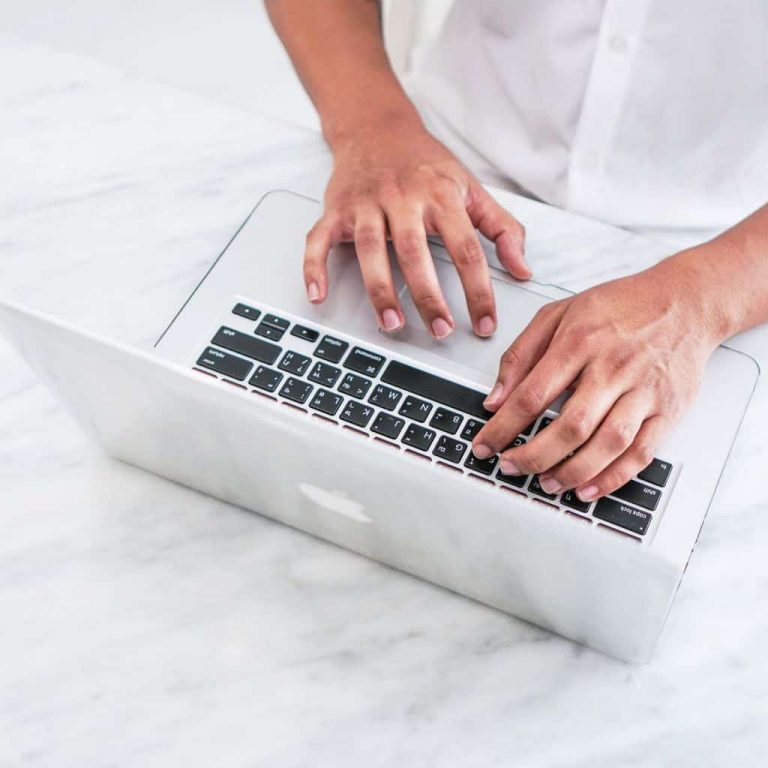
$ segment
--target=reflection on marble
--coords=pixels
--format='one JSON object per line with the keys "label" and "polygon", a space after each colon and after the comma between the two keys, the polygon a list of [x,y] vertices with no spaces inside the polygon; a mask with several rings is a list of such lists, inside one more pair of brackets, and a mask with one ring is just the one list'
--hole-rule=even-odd
{"label": "reflection on marble", "polygon": [[[723,479],[653,663],[629,667],[467,600],[298,533],[100,456],[17,358],[0,344],[0,766],[274,766],[280,768],[358,766],[720,766],[761,764],[768,736],[768,607],[762,597],[768,589],[768,491],[760,484],[768,451],[768,393],[762,388]],[[151,342],[263,191],[279,185],[318,196],[330,164],[318,136],[131,78],[92,62],[39,49],[0,51],[0,98],[0,293],[144,347]],[[529,251],[539,279],[577,289],[639,267],[664,254],[666,248],[522,201],[512,201],[530,233]]]}

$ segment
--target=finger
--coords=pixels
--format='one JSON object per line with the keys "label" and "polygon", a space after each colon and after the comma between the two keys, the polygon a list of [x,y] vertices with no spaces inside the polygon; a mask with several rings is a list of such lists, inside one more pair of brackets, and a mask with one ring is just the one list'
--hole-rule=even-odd
{"label": "finger", "polygon": [[[586,484],[626,451],[631,445],[649,414],[651,407],[650,398],[641,390],[634,390],[619,397],[591,438],[575,453],[549,472],[541,475],[540,479],[543,489],[549,493],[556,493],[563,489],[576,488]],[[559,417],[551,426],[559,422]],[[542,435],[550,431],[549,427]],[[566,411],[564,407],[563,417]]]}
{"label": "finger", "polygon": [[495,301],[487,261],[473,225],[465,209],[461,205],[443,210],[434,217],[434,224],[444,243],[458,272],[465,294],[467,306],[473,329],[478,336],[487,337],[493,334],[497,326]]}
{"label": "finger", "polygon": [[525,377],[546,351],[558,326],[566,307],[564,302],[553,302],[542,307],[523,331],[502,355],[496,382],[484,403],[484,407],[490,411],[495,411],[509,396],[511,392]]}
{"label": "finger", "polygon": [[401,308],[394,285],[386,241],[386,225],[383,211],[372,206],[360,209],[356,213],[354,231],[354,242],[364,284],[371,303],[376,313],[381,330],[392,332],[402,328],[404,320]]}
{"label": "finger", "polygon": [[303,266],[305,288],[308,300],[313,303],[320,303],[324,301],[328,292],[327,263],[329,251],[335,241],[334,234],[336,227],[336,221],[330,216],[324,214],[307,233]]}
{"label": "finger", "polygon": [[[569,387],[579,374],[584,364],[582,359],[569,354],[558,345],[549,347],[545,354],[494,415],[480,431],[473,442],[473,451],[478,458],[483,459],[503,450],[517,437],[524,428],[536,418],[561,394]],[[508,474],[521,474],[520,470],[508,461],[503,471]]]}
{"label": "finger", "polygon": [[[607,416],[621,400],[623,393],[621,386],[609,385],[590,377],[587,368],[584,377],[564,406],[559,417],[527,443],[505,451],[500,458],[503,463],[512,463],[523,474],[542,474],[564,461],[568,456],[586,443],[594,435],[603,435],[603,440],[607,442],[608,434],[612,434],[612,426],[606,427],[603,423]],[[563,487],[559,479],[558,468],[553,473],[541,476],[542,488],[549,493],[558,492]],[[619,448],[612,456],[606,456],[598,471],[627,447],[628,443]],[[647,406],[636,421],[635,432],[648,412]],[[602,453],[598,450],[598,461],[603,459]],[[623,415],[619,413],[620,422],[623,426]],[[599,447],[603,447],[601,439]]]}
{"label": "finger", "polygon": [[456,326],[439,284],[432,257],[427,244],[426,233],[420,212],[413,207],[387,208],[387,219],[392,240],[399,266],[415,305],[425,325],[435,338],[442,339],[449,335]]}
{"label": "finger", "polygon": [[532,273],[525,260],[525,228],[478,183],[474,183],[470,189],[467,211],[474,226],[495,243],[498,260],[515,278],[526,280],[530,278]]}
{"label": "finger", "polygon": [[575,489],[577,496],[584,501],[590,501],[613,492],[625,484],[652,461],[658,445],[665,434],[671,426],[671,422],[664,417],[656,415],[649,418],[643,423],[629,448],[587,483]]}

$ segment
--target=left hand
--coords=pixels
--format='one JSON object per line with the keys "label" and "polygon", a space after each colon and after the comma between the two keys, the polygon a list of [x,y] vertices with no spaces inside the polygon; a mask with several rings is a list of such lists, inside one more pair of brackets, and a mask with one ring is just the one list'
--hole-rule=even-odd
{"label": "left hand", "polygon": [[[696,395],[706,362],[719,341],[713,313],[703,302],[702,295],[675,266],[674,258],[642,273],[605,283],[575,296],[545,305],[502,357],[497,382],[484,406],[496,413],[473,440],[473,452],[481,459],[502,451],[500,468],[507,474],[538,474],[544,491],[553,493],[572,488],[586,502],[616,490],[651,462],[660,439],[680,417]],[[568,388],[573,390],[558,418],[524,445],[504,451],[514,438]]]}

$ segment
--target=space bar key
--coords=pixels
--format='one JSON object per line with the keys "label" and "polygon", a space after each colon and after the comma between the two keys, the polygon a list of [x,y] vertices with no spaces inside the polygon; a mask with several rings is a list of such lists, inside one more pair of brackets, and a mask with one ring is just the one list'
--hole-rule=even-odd
{"label": "space bar key", "polygon": [[444,405],[482,419],[489,419],[492,414],[484,408],[482,404],[486,397],[483,393],[410,366],[396,361],[390,361],[381,378],[382,382],[397,387],[406,391],[438,402]]}

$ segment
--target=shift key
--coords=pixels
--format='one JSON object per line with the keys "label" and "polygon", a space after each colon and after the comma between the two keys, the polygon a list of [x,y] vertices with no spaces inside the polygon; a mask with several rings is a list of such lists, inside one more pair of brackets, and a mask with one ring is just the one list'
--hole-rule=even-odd
{"label": "shift key", "polygon": [[636,506],[640,506],[653,512],[658,505],[661,493],[658,489],[652,487],[630,479],[630,481],[612,493],[611,495]]}
{"label": "shift key", "polygon": [[242,333],[227,327],[222,327],[213,338],[211,343],[215,345],[269,365],[273,365],[281,351],[280,347],[257,337]]}

